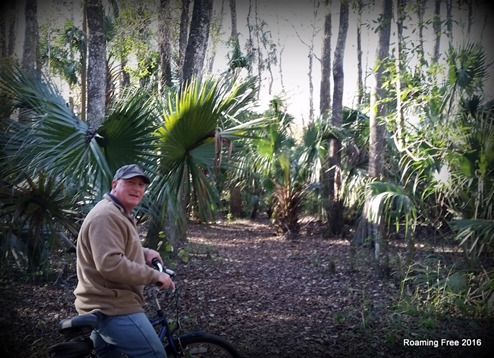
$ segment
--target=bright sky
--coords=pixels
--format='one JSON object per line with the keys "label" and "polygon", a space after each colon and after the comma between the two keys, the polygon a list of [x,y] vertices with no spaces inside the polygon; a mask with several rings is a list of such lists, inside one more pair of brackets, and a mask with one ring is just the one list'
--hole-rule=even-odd
{"label": "bright sky", "polygon": [[[279,95],[285,97],[289,112],[301,123],[307,124],[309,117],[309,61],[308,57],[313,31],[315,31],[314,42],[314,54],[320,59],[323,31],[324,7],[320,7],[315,18],[313,0],[258,0],[258,11],[260,16],[267,24],[266,29],[270,31],[272,40],[278,47],[278,61],[281,50],[282,75],[286,93],[282,93],[281,80],[279,67],[273,68],[274,80],[272,94],[265,88],[261,91],[260,111],[264,110],[273,96]],[[354,106],[357,71],[356,54],[356,22],[355,11],[351,8],[346,48],[344,73],[345,77],[344,94],[344,106]],[[492,39],[494,35],[494,17],[492,12],[486,9],[474,8],[476,28],[469,33],[471,41],[482,40],[487,53],[488,63],[494,62]],[[375,47],[377,42],[377,35],[372,31],[381,10],[381,4],[373,9],[367,8],[362,20],[366,26],[362,27],[362,36],[364,71],[368,71],[374,64]],[[79,12],[78,0],[63,1],[59,0],[38,0],[38,8],[39,16],[53,18],[54,13],[60,18],[60,12],[46,13],[49,8],[48,3],[56,3],[58,8],[64,8],[68,14]],[[246,21],[249,8],[249,0],[237,0],[237,18],[241,44],[244,48],[248,35]],[[318,59],[314,58],[313,65],[314,105],[315,115],[318,116],[319,100],[320,64]],[[332,33],[333,53],[338,34],[339,18],[339,0],[332,0],[331,8],[333,28]],[[223,0],[215,0],[215,10],[219,10],[222,1],[224,1],[225,13],[223,32],[226,40],[230,34],[230,20],[229,1]],[[230,49],[218,48],[215,64],[219,72],[226,70],[226,52]],[[486,93],[494,97],[493,64],[490,68],[491,80],[487,81]],[[431,50],[434,38],[431,28],[425,33],[426,47]],[[453,26],[459,31],[466,21],[466,15],[455,16],[460,21]],[[468,36],[456,34],[454,38],[460,43],[466,43]],[[433,2],[429,1],[429,9],[424,18],[431,19]],[[18,24],[19,35],[22,32],[24,24],[22,16]],[[18,9],[24,10],[24,1],[19,1]],[[446,47],[446,40],[443,36],[442,49]],[[415,31],[417,26],[409,26],[409,31]],[[445,5],[441,12],[445,16]],[[268,82],[266,77],[263,81],[267,86]]]}
{"label": "bright sky", "polygon": [[[320,59],[325,9],[321,6],[315,19],[313,0],[259,0],[259,15],[266,22],[271,33],[273,42],[281,44],[282,53],[283,76],[289,112],[295,116],[300,122],[307,124],[309,113],[309,62],[308,55],[313,31],[315,31],[314,42],[314,53]],[[356,12],[351,7],[344,65],[345,84],[344,91],[344,106],[355,106],[355,91],[357,80],[357,57],[356,53],[357,23]],[[373,29],[381,11],[382,4],[372,9],[367,8],[362,20],[366,26],[362,26],[362,38],[364,70],[364,76],[374,64],[374,58],[376,51],[377,37]],[[494,35],[494,15],[487,10],[476,8],[475,21],[478,27],[471,31],[470,36],[471,41],[483,40],[489,62],[494,62],[492,39]],[[241,46],[245,45],[248,34],[246,27],[246,21],[249,4],[248,0],[237,0],[237,15]],[[313,63],[314,109],[317,117],[319,110],[319,86],[321,69],[319,61],[315,58]],[[332,59],[338,34],[339,18],[339,0],[333,0],[331,8],[333,29],[332,34]],[[281,84],[279,68],[273,70],[275,77],[275,82],[271,95],[281,95]],[[424,32],[426,51],[432,51],[434,37],[431,24],[430,29]],[[459,31],[466,21],[466,15],[460,15],[455,18],[460,21],[454,24],[454,28]],[[229,10],[227,9],[224,32],[230,34],[230,25]],[[265,106],[271,97],[264,88],[261,105]],[[486,91],[494,96],[494,83],[491,79],[487,84]],[[466,43],[468,36],[456,33],[455,38],[460,43]],[[412,39],[417,26],[408,24],[409,34]],[[425,18],[432,18],[432,9],[433,3],[431,0]],[[446,37],[442,38],[442,51],[446,45]],[[479,27],[487,24],[488,28],[483,30]],[[445,5],[441,12],[445,16]],[[491,66],[491,78],[494,74]],[[218,54],[218,61],[222,55]]]}

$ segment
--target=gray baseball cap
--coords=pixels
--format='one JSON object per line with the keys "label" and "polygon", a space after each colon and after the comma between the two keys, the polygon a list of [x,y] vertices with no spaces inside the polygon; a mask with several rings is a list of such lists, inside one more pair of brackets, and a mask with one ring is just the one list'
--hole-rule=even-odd
{"label": "gray baseball cap", "polygon": [[134,177],[139,176],[143,178],[146,184],[150,184],[151,181],[148,176],[146,176],[141,168],[136,164],[130,164],[122,167],[117,170],[113,179],[114,180],[125,179],[129,179]]}

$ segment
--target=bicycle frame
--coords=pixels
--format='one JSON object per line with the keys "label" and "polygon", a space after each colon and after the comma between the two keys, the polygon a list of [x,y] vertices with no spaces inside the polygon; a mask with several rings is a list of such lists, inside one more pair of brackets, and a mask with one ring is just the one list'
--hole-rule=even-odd
{"label": "bicycle frame", "polygon": [[[155,315],[151,318],[148,314],[148,319],[153,327],[158,330],[157,335],[167,352],[175,357],[182,357],[192,347],[203,349],[203,344],[212,349],[213,357],[217,357],[216,353],[221,352],[229,357],[239,357],[239,354],[231,344],[220,337],[200,331],[190,332],[183,334],[177,334],[181,327],[178,301],[180,296],[176,290],[172,295],[167,297],[166,302],[167,307],[174,299],[176,317],[173,321],[173,323],[169,322],[167,316],[162,308],[158,294],[159,289],[155,288],[152,291],[157,309]],[[50,357],[59,357],[63,358],[72,357],[96,357],[93,344],[89,337],[92,330],[97,327],[98,317],[94,314],[89,314],[86,318],[82,319],[78,316],[64,320],[59,323],[59,332],[65,336],[65,341],[51,347],[49,351]],[[175,276],[172,270],[164,269],[161,265],[156,265],[161,271],[165,270],[171,277]],[[110,345],[104,348],[103,354],[116,348]]]}
{"label": "bicycle frame", "polygon": [[173,334],[180,328],[180,323],[177,317],[176,326],[172,329],[170,328],[167,317],[161,307],[159,300],[157,296],[157,290],[153,290],[153,294],[157,308],[157,312],[155,317],[149,319],[154,328],[155,327],[162,325],[158,333],[158,336],[162,342],[165,342],[165,338],[167,343],[172,349],[175,354],[177,354],[177,348],[175,345]]}

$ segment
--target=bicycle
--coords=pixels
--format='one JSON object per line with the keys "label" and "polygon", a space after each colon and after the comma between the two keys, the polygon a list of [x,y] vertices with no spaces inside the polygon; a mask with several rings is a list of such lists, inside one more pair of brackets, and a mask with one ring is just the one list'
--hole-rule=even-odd
{"label": "bicycle", "polygon": [[[157,310],[155,316],[149,320],[156,329],[157,333],[164,345],[168,358],[189,357],[222,357],[239,358],[240,354],[232,344],[219,336],[200,331],[190,332],[178,335],[180,327],[178,298],[179,298],[178,290],[175,291],[169,302],[175,297],[176,318],[170,322],[161,306],[156,289],[154,289],[153,294]],[[64,341],[51,346],[48,351],[50,358],[97,358],[90,336],[92,330],[98,326],[98,318],[96,314],[89,313],[65,319],[58,323],[58,331],[64,336]],[[175,277],[175,272],[164,267],[156,258],[152,263],[159,271],[168,273],[171,278]]]}

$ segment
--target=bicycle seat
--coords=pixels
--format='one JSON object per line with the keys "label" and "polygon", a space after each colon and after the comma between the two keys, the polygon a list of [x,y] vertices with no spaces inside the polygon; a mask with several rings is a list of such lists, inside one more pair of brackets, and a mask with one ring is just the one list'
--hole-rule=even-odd
{"label": "bicycle seat", "polygon": [[54,358],[77,358],[84,357],[88,356],[91,352],[91,346],[88,342],[80,340],[82,341],[71,341],[67,342],[59,343],[53,346],[49,347],[48,354],[49,352],[49,357]]}
{"label": "bicycle seat", "polygon": [[58,325],[58,331],[63,335],[72,337],[78,335],[90,333],[93,329],[97,327],[98,323],[98,318],[95,314],[90,313],[76,316],[60,321]]}

